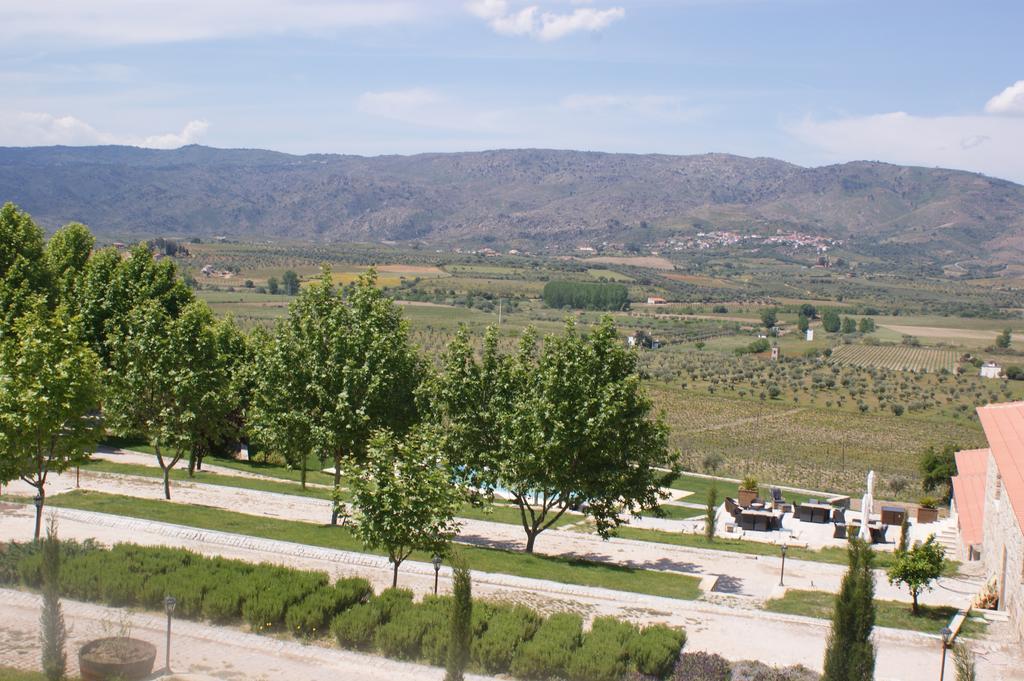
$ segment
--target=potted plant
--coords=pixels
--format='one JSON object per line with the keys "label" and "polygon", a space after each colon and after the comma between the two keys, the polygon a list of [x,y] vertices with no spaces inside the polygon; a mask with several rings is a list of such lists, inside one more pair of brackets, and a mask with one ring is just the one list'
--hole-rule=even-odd
{"label": "potted plant", "polygon": [[938,521],[938,502],[934,497],[927,496],[919,499],[919,507],[917,511],[917,522],[921,524],[932,523]]}
{"label": "potted plant", "polygon": [[126,681],[137,681],[148,677],[152,672],[157,652],[156,647],[149,642],[127,636],[111,636],[90,641],[81,647],[79,653],[79,664],[82,681],[104,681],[115,679]]}
{"label": "potted plant", "polygon": [[747,476],[740,483],[738,491],[738,502],[741,507],[748,507],[758,496],[758,481],[753,476]]}

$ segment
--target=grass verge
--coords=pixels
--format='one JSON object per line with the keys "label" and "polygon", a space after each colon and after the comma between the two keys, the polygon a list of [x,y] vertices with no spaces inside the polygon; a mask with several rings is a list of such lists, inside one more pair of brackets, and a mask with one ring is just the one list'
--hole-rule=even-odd
{"label": "grass verge", "polygon": [[[627,539],[662,543],[692,548],[768,556],[780,556],[780,549],[778,545],[738,539],[718,538],[709,543],[703,535],[681,533],[626,527],[621,527],[617,532],[617,536]],[[846,565],[848,561],[846,548],[830,547],[815,550],[800,547],[790,546],[787,550],[787,557],[793,559],[842,565]],[[889,567],[894,559],[894,553],[878,551],[875,555],[875,567],[882,569]],[[943,572],[943,576],[953,576],[959,571],[960,562],[947,560]]]}
{"label": "grass verge", "polygon": [[[913,615],[910,604],[894,601],[876,600],[876,622],[878,626],[929,633],[937,633],[946,626],[957,612],[956,608],[949,606],[921,606],[919,615]],[[773,612],[811,617],[822,619],[831,619],[836,595],[819,591],[791,590],[783,598],[766,601],[765,609]],[[986,625],[968,618],[961,630],[961,635],[967,637],[976,637],[984,632]]]}
{"label": "grass verge", "polygon": [[[366,549],[347,528],[314,525],[307,523],[254,516],[213,508],[78,490],[50,498],[49,505],[144,519],[335,549],[382,554]],[[517,576],[688,600],[697,599],[701,594],[697,577],[649,570],[642,570],[609,564],[471,546],[460,546],[458,550],[471,569]],[[431,555],[424,553],[414,553],[411,559],[429,562]]]}

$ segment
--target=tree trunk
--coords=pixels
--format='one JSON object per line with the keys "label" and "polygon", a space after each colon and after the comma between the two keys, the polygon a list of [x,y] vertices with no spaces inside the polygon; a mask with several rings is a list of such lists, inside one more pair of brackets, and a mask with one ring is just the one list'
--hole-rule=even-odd
{"label": "tree trunk", "polygon": [[306,488],[307,471],[306,470],[305,460],[303,459],[301,466],[300,473],[300,483],[301,489],[305,490]]}
{"label": "tree trunk", "polygon": [[[334,487],[336,490],[340,488],[341,472],[341,464],[340,457],[335,459],[334,480]],[[331,525],[336,527],[339,516],[337,504],[332,504],[332,510]],[[397,581],[397,565],[396,563],[395,574],[395,578]]]}
{"label": "tree trunk", "polygon": [[534,552],[534,547],[536,538],[539,533],[527,531],[527,542],[525,550],[526,553],[531,554]]}
{"label": "tree trunk", "polygon": [[918,592],[916,590],[912,590],[912,612],[914,616],[919,615]]}
{"label": "tree trunk", "polygon": [[399,562],[395,561],[393,564],[394,565],[393,572],[393,577],[392,588],[396,588],[397,586],[398,571],[399,567]]}
{"label": "tree trunk", "polygon": [[194,477],[195,472],[197,464],[197,456],[195,451],[191,451],[189,456],[188,469],[189,476],[190,478]]}
{"label": "tree trunk", "polygon": [[171,499],[169,482],[169,478],[170,468],[166,467],[163,471],[163,482],[165,498],[167,500]]}
{"label": "tree trunk", "polygon": [[40,540],[42,515],[43,511],[43,502],[45,499],[44,489],[42,485],[37,488],[37,493],[40,499],[40,503],[36,510],[34,535],[34,539],[37,543]]}

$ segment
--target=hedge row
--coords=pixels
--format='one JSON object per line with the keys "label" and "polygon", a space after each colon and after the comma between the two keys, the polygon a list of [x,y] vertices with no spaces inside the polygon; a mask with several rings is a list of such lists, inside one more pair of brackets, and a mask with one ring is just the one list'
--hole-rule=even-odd
{"label": "hedge row", "polygon": [[[62,541],[61,593],[68,597],[117,607],[132,606],[160,610],[166,595],[173,595],[177,602],[175,616],[226,623],[244,620],[255,631],[277,630],[286,627],[297,636],[313,637],[322,634],[337,613],[368,598],[373,592],[367,580],[356,578],[340,580],[331,586],[326,573],[303,571],[267,564],[255,564],[220,558],[210,558],[180,549],[119,544],[109,550]],[[9,582],[16,580],[31,587],[40,587],[42,554],[27,545],[13,544],[7,546],[0,560],[0,579]]]}
{"label": "hedge row", "polygon": [[[342,647],[379,653],[388,657],[443,666],[447,657],[450,596],[428,596],[416,603],[410,590],[388,589],[375,597],[367,580],[352,577],[330,584],[327,574],[204,556],[180,549],[120,544],[108,550],[89,543],[62,542],[61,592],[67,597],[120,607],[133,606],[162,611],[164,595],[173,594],[177,600],[176,616],[222,623],[245,621],[255,632],[287,630],[297,637],[315,638],[329,631]],[[643,628],[611,617],[597,618],[587,633],[578,614],[555,614],[546,619],[530,608],[476,600],[473,607],[471,666],[488,674],[511,674],[526,680],[617,681],[632,672],[663,679],[672,672],[685,641],[685,632],[660,625]],[[22,583],[36,588],[41,584],[41,554],[35,545],[10,544],[0,547],[0,583]]]}
{"label": "hedge row", "polygon": [[[573,681],[617,681],[633,670],[651,677],[664,678],[672,672],[685,640],[683,631],[660,625],[639,629],[635,625],[610,617],[596,618],[589,632],[584,633],[582,618],[572,614],[557,614],[545,619],[528,607],[478,601],[474,603],[471,650],[471,666],[487,674],[510,674],[527,680],[566,679]],[[427,597],[415,604],[410,591],[390,588],[368,601],[340,613],[331,624],[331,631],[342,647],[375,652],[394,658],[442,665],[446,657],[448,641],[446,624],[450,605],[450,597]]]}

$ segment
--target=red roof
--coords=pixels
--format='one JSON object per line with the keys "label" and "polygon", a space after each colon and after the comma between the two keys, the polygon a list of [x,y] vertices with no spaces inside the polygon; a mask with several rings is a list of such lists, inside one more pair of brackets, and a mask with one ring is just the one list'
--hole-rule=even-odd
{"label": "red roof", "polygon": [[978,408],[977,412],[986,436],[1002,482],[1003,489],[1009,500],[1020,528],[1024,529],[1024,402],[1012,402],[1010,403],[994,404]]}
{"label": "red roof", "polygon": [[958,451],[955,456],[958,475],[952,478],[952,483],[958,517],[958,521],[962,542],[968,546],[983,543],[983,526],[987,464],[990,450],[986,449]]}

